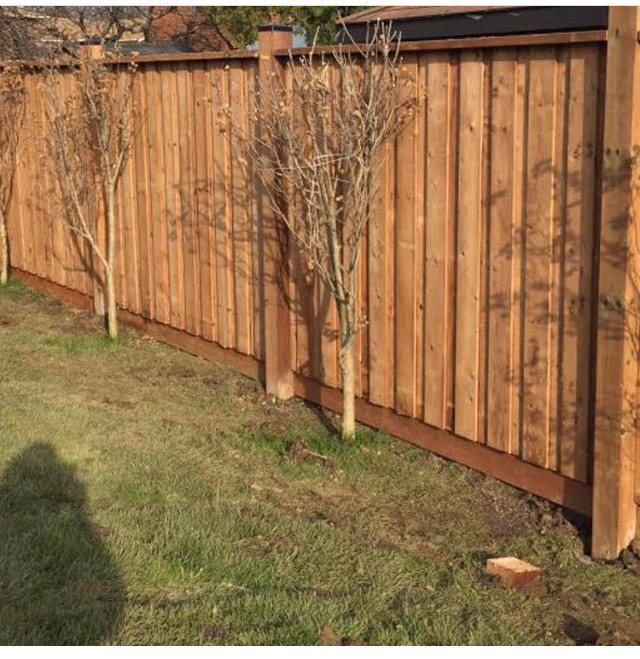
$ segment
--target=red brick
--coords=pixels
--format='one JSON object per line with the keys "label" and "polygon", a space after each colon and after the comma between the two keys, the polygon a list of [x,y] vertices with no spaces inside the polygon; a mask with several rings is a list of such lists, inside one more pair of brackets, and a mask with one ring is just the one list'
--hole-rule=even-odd
{"label": "red brick", "polygon": [[541,569],[515,557],[503,557],[501,558],[493,558],[487,560],[486,569],[486,574],[500,577],[504,583],[509,588],[520,588],[539,579]]}

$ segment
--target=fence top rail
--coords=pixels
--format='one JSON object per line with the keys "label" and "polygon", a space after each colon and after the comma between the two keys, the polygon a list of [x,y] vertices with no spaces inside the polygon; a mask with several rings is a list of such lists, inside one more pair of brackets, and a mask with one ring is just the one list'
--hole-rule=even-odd
{"label": "fence top rail", "polygon": [[161,53],[155,54],[137,55],[133,58],[130,56],[124,55],[113,57],[109,57],[106,61],[110,63],[119,64],[126,64],[133,60],[137,63],[178,62],[218,60],[251,59],[259,59],[259,51],[255,50],[251,51],[245,50],[233,50],[231,51],[209,51],[194,53]]}
{"label": "fence top rail", "polygon": [[[233,50],[231,51],[207,51],[195,53],[163,53],[136,55],[132,54],[122,55],[114,55],[107,53],[105,60],[106,65],[117,65],[134,63],[164,63],[199,61],[249,59],[259,59],[259,51]],[[54,61],[57,68],[72,68],[79,65],[79,58],[73,57],[54,58],[56,57],[28,60],[12,60],[0,61],[0,66],[16,66],[36,70],[51,66]]]}
{"label": "fence top rail", "polygon": [[[512,35],[445,39],[404,42],[400,44],[399,49],[405,52],[468,49],[546,45],[598,42],[607,42],[607,30],[589,30],[585,31],[562,32],[521,35]],[[333,51],[333,47],[329,46],[321,47],[305,47],[276,51],[275,55],[279,57],[289,57],[304,56],[313,53],[317,55],[330,55]],[[341,47],[342,52],[356,54],[362,50],[362,46],[356,45],[345,45]]]}

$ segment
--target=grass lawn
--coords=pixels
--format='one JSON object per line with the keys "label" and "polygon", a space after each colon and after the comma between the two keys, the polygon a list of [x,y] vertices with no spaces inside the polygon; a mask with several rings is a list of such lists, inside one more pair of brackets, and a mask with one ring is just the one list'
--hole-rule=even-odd
{"label": "grass lawn", "polygon": [[[0,644],[479,644],[640,643],[640,579],[637,560],[629,553],[624,564],[595,563],[586,557],[579,530],[556,507],[382,434],[363,429],[356,442],[345,445],[331,431],[332,418],[299,401],[276,405],[265,399],[261,386],[220,366],[175,350],[128,330],[116,346],[105,340],[89,317],[14,282],[0,297]],[[544,568],[543,588],[529,596],[509,591],[482,573],[487,557],[514,554]],[[326,461],[307,454],[298,442],[327,457]]]}

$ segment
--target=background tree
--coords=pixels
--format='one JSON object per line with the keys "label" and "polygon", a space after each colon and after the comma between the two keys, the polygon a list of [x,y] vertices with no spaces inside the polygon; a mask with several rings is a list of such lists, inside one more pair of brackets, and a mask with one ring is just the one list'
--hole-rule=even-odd
{"label": "background tree", "polygon": [[4,285],[8,281],[9,265],[9,245],[7,223],[7,217],[12,194],[15,173],[17,161],[17,155],[25,111],[25,94],[22,71],[18,66],[8,64],[0,66],[0,285]]}
{"label": "background tree", "polygon": [[[47,114],[50,125],[47,136],[49,153],[53,172],[58,181],[63,210],[60,219],[68,230],[87,244],[103,271],[102,277],[94,267],[92,274],[104,292],[107,329],[111,338],[117,338],[117,294],[115,278],[117,214],[116,199],[117,190],[131,151],[134,111],[132,95],[136,66],[133,62],[123,68],[107,62],[103,50],[99,55],[82,52],[79,64],[63,70],[60,66],[51,66],[45,75],[44,89],[47,101]],[[63,76],[72,76],[71,91],[68,96],[63,95],[61,81]]]}
{"label": "background tree", "polygon": [[345,16],[363,9],[363,7],[311,6],[217,6],[200,8],[212,17],[218,29],[235,48],[242,49],[255,42],[258,37],[258,27],[262,24],[270,21],[276,16],[282,21],[292,24],[297,34],[305,34],[312,41],[317,33],[317,43],[328,44],[333,42],[336,31],[336,20],[341,16]]}
{"label": "background tree", "polygon": [[399,43],[390,27],[376,24],[367,43],[345,47],[341,45],[332,46],[328,54],[316,54],[289,60],[285,77],[274,76],[268,84],[260,86],[256,100],[258,135],[253,142],[247,137],[266,195],[275,214],[289,229],[302,264],[323,282],[336,305],[339,318],[339,348],[343,395],[343,438],[352,438],[355,433],[355,384],[354,339],[365,323],[358,310],[358,292],[362,238],[367,226],[377,189],[383,145],[398,134],[416,110],[416,93],[400,75]]}

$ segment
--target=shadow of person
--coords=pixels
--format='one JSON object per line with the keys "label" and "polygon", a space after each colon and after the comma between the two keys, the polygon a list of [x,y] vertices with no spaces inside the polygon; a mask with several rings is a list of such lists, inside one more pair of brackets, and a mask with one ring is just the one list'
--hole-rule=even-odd
{"label": "shadow of person", "polygon": [[84,485],[78,480],[74,468],[60,460],[52,446],[45,443],[38,443],[30,446],[10,462],[0,480],[0,645],[90,645],[99,643],[119,621],[124,599],[123,584],[100,538],[100,534],[87,517]]}

